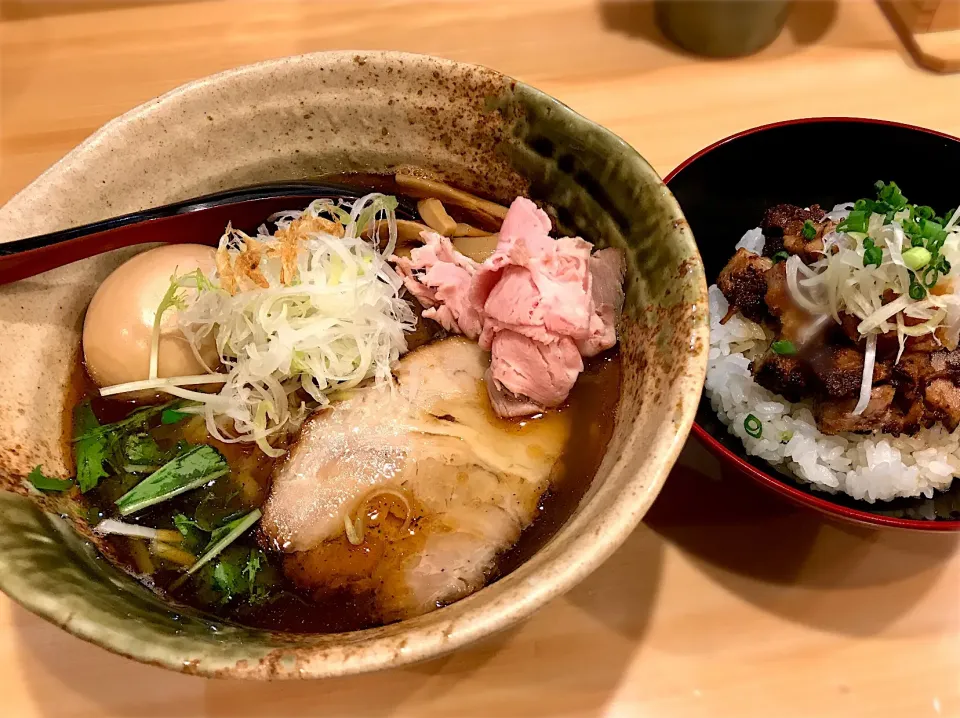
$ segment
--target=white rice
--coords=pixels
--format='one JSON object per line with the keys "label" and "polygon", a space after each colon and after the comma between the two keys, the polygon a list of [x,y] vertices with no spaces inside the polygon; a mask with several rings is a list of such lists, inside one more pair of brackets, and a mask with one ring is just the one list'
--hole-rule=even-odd
{"label": "white rice", "polygon": [[[711,344],[705,388],[714,410],[732,434],[742,441],[748,454],[759,457],[798,479],[830,493],[844,492],[855,498],[871,502],[889,500],[900,497],[932,496],[935,490],[948,488],[956,474],[960,474],[960,428],[951,434],[939,424],[910,436],[895,437],[885,434],[862,435],[850,433],[833,436],[823,434],[817,429],[809,401],[791,403],[755,383],[749,368],[751,358],[765,351],[771,338],[764,327],[737,314],[724,325],[719,324],[729,305],[715,284],[709,291]],[[758,228],[747,232],[737,245],[758,253],[763,249],[762,231]],[[745,431],[744,420],[751,414],[762,422],[761,435],[756,439]],[[838,206],[834,211],[838,213],[848,206]]]}

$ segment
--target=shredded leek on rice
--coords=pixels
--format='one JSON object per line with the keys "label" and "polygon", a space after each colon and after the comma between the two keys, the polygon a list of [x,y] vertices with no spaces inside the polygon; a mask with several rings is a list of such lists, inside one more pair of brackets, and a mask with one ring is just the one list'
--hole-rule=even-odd
{"label": "shredded leek on rice", "polygon": [[893,332],[899,339],[898,362],[904,350],[907,338],[931,335],[952,350],[960,339],[960,288],[950,273],[951,265],[960,260],[960,228],[957,224],[960,209],[943,219],[935,217],[932,208],[909,205],[894,183],[878,183],[878,200],[860,200],[849,210],[836,211],[827,217],[841,220],[836,230],[823,236],[822,257],[808,266],[796,255],[786,260],[787,285],[792,298],[801,307],[818,318],[830,316],[839,324],[841,312],[858,318],[858,333],[867,341],[861,391],[854,413],[861,414],[869,402],[878,335]]}

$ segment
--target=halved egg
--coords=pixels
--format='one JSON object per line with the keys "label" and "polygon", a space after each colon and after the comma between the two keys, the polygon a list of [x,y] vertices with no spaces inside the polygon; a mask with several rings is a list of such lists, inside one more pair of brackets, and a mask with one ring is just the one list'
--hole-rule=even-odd
{"label": "halved egg", "polygon": [[[82,342],[85,365],[91,378],[101,387],[147,379],[149,375],[151,340],[156,311],[169,287],[173,275],[181,276],[199,269],[209,277],[215,272],[215,249],[208,246],[192,244],[164,245],[137,255],[116,269],[99,287],[89,305],[84,322]],[[162,319],[158,358],[158,377],[164,377],[202,374],[208,371],[197,358],[179,328],[176,307],[165,311]],[[211,342],[201,348],[201,356],[212,370],[220,365],[216,348]]]}

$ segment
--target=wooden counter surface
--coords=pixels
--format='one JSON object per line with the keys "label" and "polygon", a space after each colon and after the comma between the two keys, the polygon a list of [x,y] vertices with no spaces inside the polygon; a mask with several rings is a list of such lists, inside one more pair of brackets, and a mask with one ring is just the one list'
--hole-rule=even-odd
{"label": "wooden counter surface", "polygon": [[[960,716],[960,536],[880,532],[830,524],[734,477],[720,478],[714,461],[690,445],[658,503],[621,550],[584,583],[519,627],[448,657],[403,670],[325,682],[263,684],[207,681],[136,664],[73,638],[0,597],[0,715],[7,717],[323,716],[372,717],[640,716],[646,718],[815,718]],[[650,5],[622,0],[340,1],[297,2],[0,0],[0,203],[6,200],[105,121],[186,81],[255,60],[326,49],[401,49],[489,65],[539,87],[625,138],[663,174],[704,145],[740,129],[786,118],[826,114],[879,117],[913,123],[960,135],[960,76],[931,75],[914,67],[877,7],[871,3],[799,2],[775,45],[749,60],[703,61],[673,51],[654,30]]]}

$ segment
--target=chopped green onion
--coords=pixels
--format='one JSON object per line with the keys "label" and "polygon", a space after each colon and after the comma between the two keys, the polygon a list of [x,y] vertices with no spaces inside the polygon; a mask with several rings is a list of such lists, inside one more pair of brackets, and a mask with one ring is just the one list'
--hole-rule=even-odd
{"label": "chopped green onion", "polygon": [[928,250],[922,247],[914,247],[903,252],[902,257],[905,265],[910,269],[915,271],[926,265],[930,262],[932,255]]}
{"label": "chopped green onion", "polygon": [[918,236],[912,236],[911,239],[911,246],[915,248],[918,247],[923,247],[924,243],[922,237]]}
{"label": "chopped green onion", "polygon": [[838,227],[838,231],[849,232],[849,231],[860,232],[866,232],[868,228],[869,218],[869,214],[865,211],[855,211],[851,212],[847,218]]}
{"label": "chopped green onion", "polygon": [[931,207],[927,206],[916,206],[912,208],[915,215],[924,219],[933,219],[935,216],[935,212]]}
{"label": "chopped green onion", "polygon": [[743,423],[745,431],[752,437],[759,439],[762,435],[762,422],[757,417],[752,414],[748,414]]}
{"label": "chopped green onion", "polygon": [[801,232],[803,237],[808,241],[814,239],[817,233],[817,228],[810,220],[806,220],[803,225]]}
{"label": "chopped green onion", "polygon": [[864,254],[863,263],[864,267],[870,266],[871,264],[879,267],[882,262],[882,251],[879,247],[871,246],[865,250]]}
{"label": "chopped green onion", "polygon": [[922,276],[922,284],[928,289],[932,289],[936,284],[939,279],[939,271],[936,267],[930,266],[924,272]]}
{"label": "chopped green onion", "polygon": [[54,491],[56,492],[68,490],[75,485],[73,479],[58,479],[45,476],[42,471],[42,467],[38,465],[29,473],[27,478],[34,487],[41,491]]}
{"label": "chopped green onion", "polygon": [[908,293],[911,298],[918,301],[924,299],[927,293],[925,288],[918,281],[915,273],[908,270],[910,281]]}
{"label": "chopped green onion", "polygon": [[772,258],[774,265],[782,261],[786,261],[790,256],[788,252],[782,250],[775,253]]}
{"label": "chopped green onion", "polygon": [[770,345],[775,354],[788,356],[796,354],[797,350],[794,344],[788,340],[777,340]]}
{"label": "chopped green onion", "polygon": [[220,539],[212,543],[194,565],[189,568],[187,572],[171,585],[171,590],[175,590],[191,575],[204,565],[213,559],[257,522],[262,514],[259,509],[255,509],[249,513],[231,522],[224,527],[226,531]]}
{"label": "chopped green onion", "polygon": [[940,224],[931,220],[920,219],[919,224],[922,238],[926,241],[928,249],[939,249],[943,244],[946,238],[947,234]]}
{"label": "chopped green onion", "polygon": [[903,208],[907,205],[907,200],[901,192],[899,186],[894,182],[886,184],[879,182],[875,184],[878,194],[878,200],[886,204],[894,210],[899,210]]}
{"label": "chopped green onion", "polygon": [[849,236],[857,241],[864,242],[869,238],[866,232],[847,232]]}
{"label": "chopped green onion", "polygon": [[200,445],[189,450],[163,466],[117,500],[116,504],[121,516],[125,516],[197,488],[228,473],[230,468],[219,452],[207,445]]}

